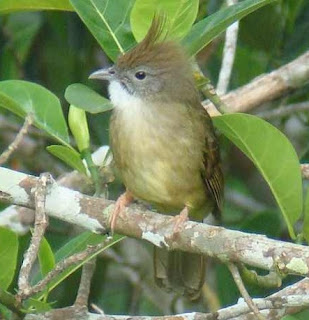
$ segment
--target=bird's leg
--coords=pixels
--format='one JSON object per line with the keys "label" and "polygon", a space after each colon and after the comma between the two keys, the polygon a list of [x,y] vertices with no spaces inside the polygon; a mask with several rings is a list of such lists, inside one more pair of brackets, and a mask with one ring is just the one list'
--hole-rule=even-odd
{"label": "bird's leg", "polygon": [[114,210],[113,211],[110,217],[109,221],[112,234],[113,234],[114,228],[115,228],[117,219],[122,210],[134,200],[133,195],[127,190],[126,192],[121,195],[120,195],[115,204]]}
{"label": "bird's leg", "polygon": [[174,217],[175,224],[174,227],[174,233],[180,233],[178,232],[182,231],[183,226],[184,225],[182,224],[189,220],[188,219],[189,211],[187,206],[185,206],[184,209],[182,209],[180,213]]}

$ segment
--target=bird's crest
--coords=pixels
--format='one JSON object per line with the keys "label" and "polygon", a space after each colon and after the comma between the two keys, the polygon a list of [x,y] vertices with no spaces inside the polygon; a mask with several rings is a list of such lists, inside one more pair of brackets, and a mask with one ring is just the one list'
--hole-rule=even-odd
{"label": "bird's crest", "polygon": [[183,62],[184,55],[179,45],[171,41],[166,41],[167,34],[168,34],[166,26],[167,19],[165,15],[155,15],[153,19],[150,27],[144,39],[132,49],[118,58],[117,65],[120,69],[130,69],[142,65],[148,65],[156,67],[158,66],[163,67],[167,64],[179,61]]}

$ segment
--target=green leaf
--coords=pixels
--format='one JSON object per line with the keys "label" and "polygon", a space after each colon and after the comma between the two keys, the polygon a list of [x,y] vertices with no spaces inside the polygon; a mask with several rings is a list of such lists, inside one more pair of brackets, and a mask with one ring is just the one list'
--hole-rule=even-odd
{"label": "green leaf", "polygon": [[54,268],[55,264],[55,258],[52,250],[48,242],[44,236],[43,238],[39,249],[38,256],[41,273],[44,276]]}
{"label": "green leaf", "polygon": [[309,244],[309,188],[308,186],[306,193],[304,209],[304,214],[303,231],[303,235],[308,244]]}
{"label": "green leaf", "polygon": [[[56,263],[70,256],[75,253],[79,252],[86,249],[90,245],[95,245],[105,240],[106,236],[90,233],[92,232],[85,232],[70,240],[68,243],[58,250],[56,254],[55,253]],[[79,268],[85,263],[90,260],[97,255],[107,249],[119,242],[125,238],[124,236],[114,235],[113,240],[107,243],[105,247],[99,250],[89,257],[83,261],[75,265],[70,267],[63,272],[58,276],[53,279],[49,286],[49,292],[53,289]],[[35,278],[37,283],[41,279],[41,275],[37,274]],[[40,294],[35,296],[38,300],[45,294]]]}
{"label": "green leaf", "polygon": [[52,308],[50,304],[44,301],[40,301],[36,299],[31,298],[27,300],[26,299],[25,307],[29,309],[29,313],[34,313],[34,309],[35,311],[35,313],[41,313],[50,311]]}
{"label": "green leaf", "polygon": [[274,2],[275,0],[246,0],[234,5],[224,8],[200,21],[194,25],[188,35],[184,38],[183,43],[187,48],[190,55],[194,56],[195,55],[221,33],[231,24],[236,21],[246,16],[261,7]]}
{"label": "green leaf", "polygon": [[73,105],[90,113],[94,114],[111,110],[113,107],[110,101],[99,94],[90,88],[82,84],[76,83],[68,86],[65,92],[65,97],[68,102]]}
{"label": "green leaf", "polygon": [[18,239],[16,234],[10,230],[0,227],[0,283],[0,287],[5,290],[9,287],[10,284],[13,279],[15,272],[17,260],[18,246]]}
{"label": "green leaf", "polygon": [[133,34],[138,42],[144,38],[151,24],[153,18],[155,14],[164,14],[167,18],[168,37],[172,39],[182,39],[189,31],[196,18],[198,12],[199,2],[198,0],[136,0],[131,12],[130,20]]}
{"label": "green leaf", "polygon": [[135,44],[134,38],[130,30],[129,19],[129,14],[135,0],[91,0],[87,1],[83,0],[69,0],[80,17],[89,29],[100,45],[112,61],[115,61],[119,54],[125,52]]}
{"label": "green leaf", "polygon": [[280,319],[283,320],[305,320],[309,319],[309,310],[307,309],[305,310],[300,312],[296,314],[291,315],[287,315]]}
{"label": "green leaf", "polygon": [[300,216],[302,209],[302,181],[299,161],[296,152],[288,139],[277,129],[266,121],[254,116],[245,114],[236,113],[234,114],[228,114],[213,118],[215,126],[243,152],[248,156],[259,170],[268,184],[279,206],[287,224],[291,238],[295,238],[293,227],[294,224]]}
{"label": "green leaf", "polygon": [[3,107],[24,118],[27,114],[32,113],[37,127],[45,131],[62,143],[70,147],[69,142],[68,129],[63,114],[59,99],[52,93],[43,87],[37,84],[25,81],[17,80],[0,81],[0,107]]}
{"label": "green leaf", "polygon": [[60,10],[71,11],[73,10],[71,5],[70,4],[69,0],[13,0],[15,1],[9,0],[1,0],[0,3],[0,14],[5,14],[14,12],[19,11],[23,11],[27,10],[31,11],[44,10]]}
{"label": "green leaf", "polygon": [[60,159],[67,164],[72,168],[84,174],[86,174],[86,169],[81,159],[80,153],[78,152],[74,149],[59,145],[51,145],[46,148],[49,152]]}

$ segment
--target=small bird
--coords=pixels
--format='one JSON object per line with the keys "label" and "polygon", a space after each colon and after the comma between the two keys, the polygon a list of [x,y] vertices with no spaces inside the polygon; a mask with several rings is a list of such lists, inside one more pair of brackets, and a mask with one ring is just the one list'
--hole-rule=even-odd
{"label": "small bird", "polygon": [[[89,78],[109,81],[109,96],[114,107],[110,124],[110,142],[116,167],[126,188],[126,192],[118,198],[111,220],[111,228],[114,228],[119,212],[134,199],[140,199],[151,204],[163,213],[181,213],[175,217],[175,230],[181,233],[181,225],[188,217],[193,220],[200,221],[211,212],[216,215],[221,211],[223,192],[223,177],[218,145],[211,119],[201,103],[195,86],[190,62],[179,43],[163,39],[164,19],[157,15],[153,20],[147,35],[137,46],[119,57],[115,65],[106,69],[101,69],[91,74]],[[199,297],[205,274],[205,260],[201,255],[155,248],[154,255],[155,280],[159,286],[182,293],[192,300]]]}

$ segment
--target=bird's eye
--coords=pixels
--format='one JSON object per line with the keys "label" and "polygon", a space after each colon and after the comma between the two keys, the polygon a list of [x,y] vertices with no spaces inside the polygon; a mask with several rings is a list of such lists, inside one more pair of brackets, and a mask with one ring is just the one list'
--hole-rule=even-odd
{"label": "bird's eye", "polygon": [[146,75],[147,74],[143,71],[139,71],[135,73],[135,77],[139,80],[141,80],[145,79]]}

